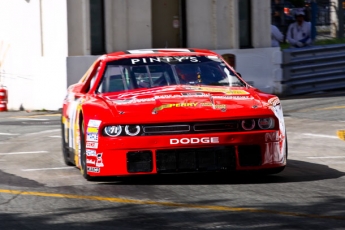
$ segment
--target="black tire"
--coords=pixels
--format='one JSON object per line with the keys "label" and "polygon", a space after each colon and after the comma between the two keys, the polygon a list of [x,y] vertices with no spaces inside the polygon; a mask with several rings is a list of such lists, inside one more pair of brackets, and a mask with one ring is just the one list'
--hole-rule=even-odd
{"label": "black tire", "polygon": [[269,169],[264,170],[263,173],[267,175],[276,174],[280,173],[281,172],[285,169],[285,166],[283,166],[281,167]]}
{"label": "black tire", "polygon": [[82,119],[80,126],[80,159],[81,157],[80,162],[81,162],[80,169],[81,173],[85,179],[89,181],[93,181],[95,178],[87,174],[86,154],[86,150],[85,135],[84,121]]}
{"label": "black tire", "polygon": [[69,150],[68,145],[65,141],[65,128],[63,123],[61,119],[61,129],[62,133],[61,138],[62,136],[62,150],[64,162],[67,166],[75,166],[74,161],[75,160],[71,159],[70,153]]}

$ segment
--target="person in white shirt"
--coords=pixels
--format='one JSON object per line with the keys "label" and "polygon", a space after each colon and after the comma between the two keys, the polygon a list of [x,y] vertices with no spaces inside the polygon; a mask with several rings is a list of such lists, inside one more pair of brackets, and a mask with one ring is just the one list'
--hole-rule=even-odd
{"label": "person in white shirt", "polygon": [[289,43],[291,47],[298,48],[309,46],[310,46],[312,42],[311,35],[311,23],[304,20],[305,13],[304,13],[303,9],[297,9],[295,13],[296,18],[296,22],[292,23],[289,27],[287,33],[287,40]]}
{"label": "person in white shirt", "polygon": [[276,26],[272,25],[271,26],[271,46],[274,47],[278,47],[280,46],[280,42],[283,42],[284,38],[284,36]]}

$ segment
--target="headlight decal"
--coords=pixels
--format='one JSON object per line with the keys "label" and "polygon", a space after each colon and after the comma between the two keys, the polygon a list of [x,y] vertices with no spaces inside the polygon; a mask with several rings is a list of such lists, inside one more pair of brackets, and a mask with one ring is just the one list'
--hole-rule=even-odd
{"label": "headlight decal", "polygon": [[242,128],[245,130],[249,131],[254,129],[255,127],[255,120],[253,119],[245,119],[247,120],[242,120],[241,123]]}
{"label": "headlight decal", "polygon": [[118,125],[115,125],[111,126],[107,126],[104,128],[104,132],[107,136],[114,137],[121,135],[122,131],[122,126]]}
{"label": "headlight decal", "polygon": [[126,125],[125,128],[125,133],[130,136],[135,136],[139,134],[141,130],[139,125]]}
{"label": "headlight decal", "polygon": [[258,120],[258,125],[260,129],[270,129],[274,128],[275,124],[274,119],[272,118],[261,118],[259,119]]}

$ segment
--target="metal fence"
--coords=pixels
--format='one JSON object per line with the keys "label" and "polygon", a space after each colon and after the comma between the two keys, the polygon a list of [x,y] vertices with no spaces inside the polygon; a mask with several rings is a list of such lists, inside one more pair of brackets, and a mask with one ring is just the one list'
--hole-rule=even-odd
{"label": "metal fence", "polygon": [[345,88],[345,44],[339,44],[335,45],[319,46],[305,48],[287,49],[283,51],[283,64],[282,62],[283,75],[281,83],[282,87],[282,96],[288,96],[309,93],[320,91]]}

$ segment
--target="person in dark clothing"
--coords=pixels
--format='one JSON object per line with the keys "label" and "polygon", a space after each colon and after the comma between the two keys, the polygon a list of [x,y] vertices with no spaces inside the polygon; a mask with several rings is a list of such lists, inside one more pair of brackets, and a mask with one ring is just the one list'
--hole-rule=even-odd
{"label": "person in dark clothing", "polygon": [[273,22],[272,22],[275,26],[280,27],[282,24],[283,11],[284,12],[283,6],[280,0],[275,0],[273,1],[272,12],[272,18]]}

